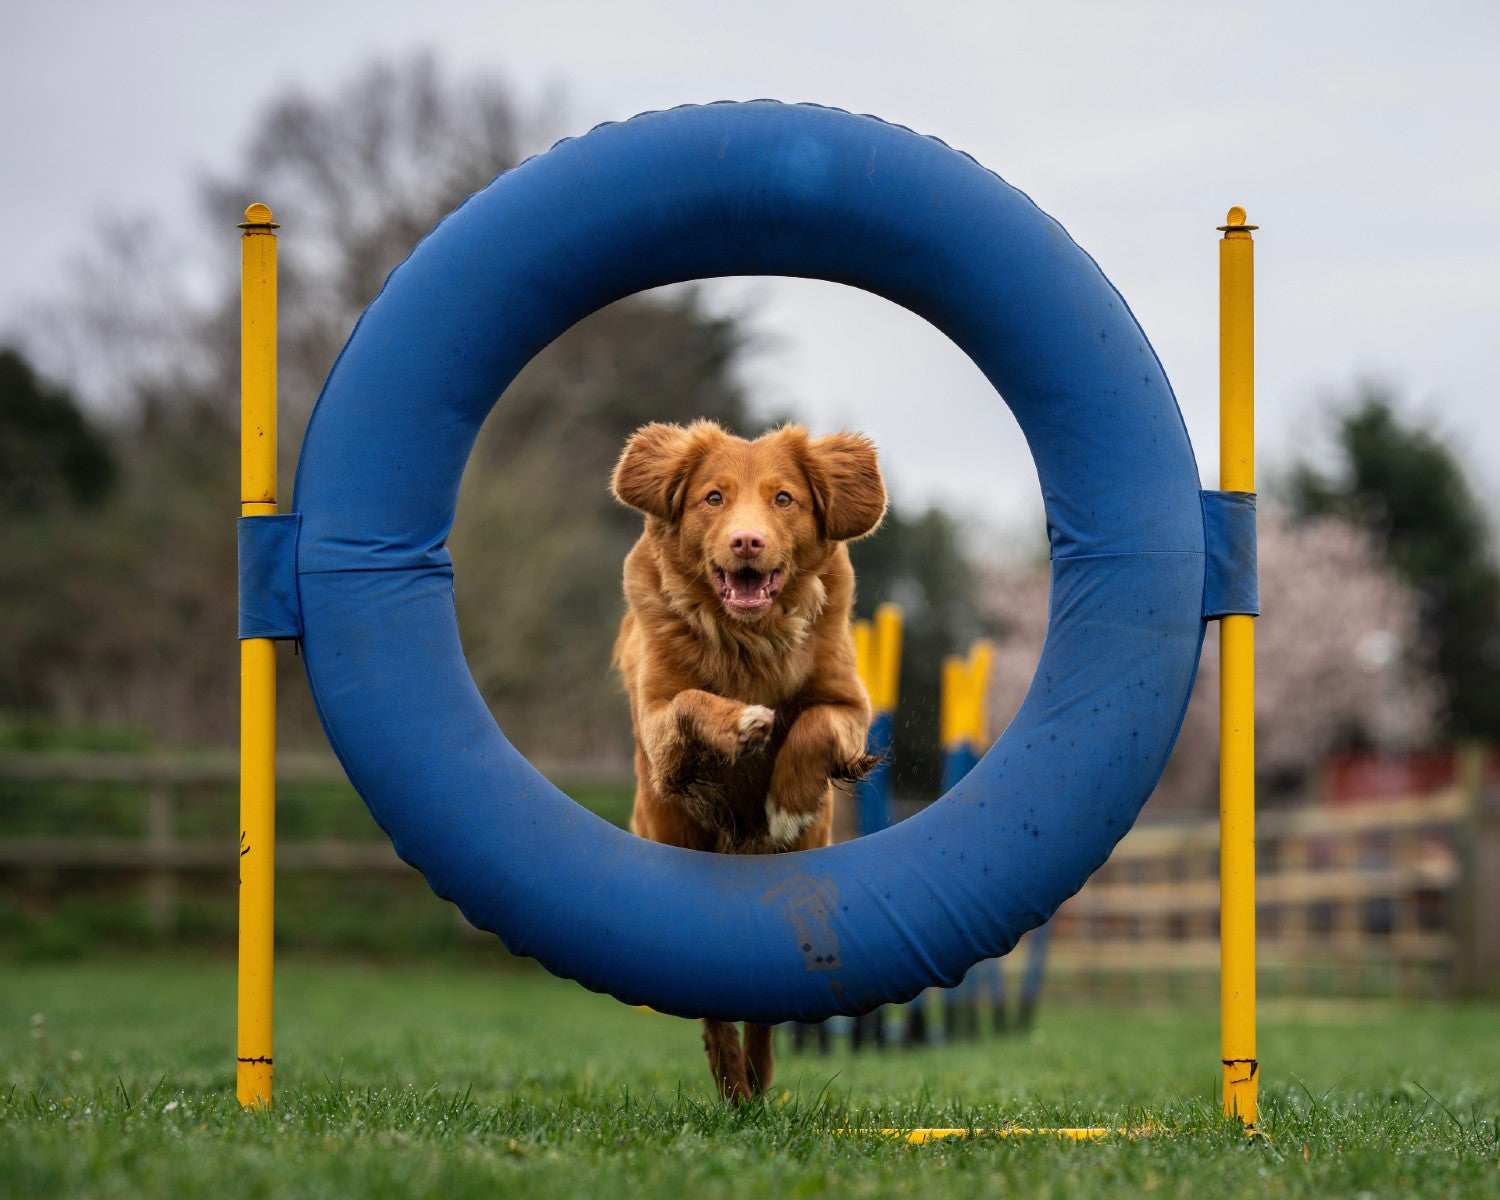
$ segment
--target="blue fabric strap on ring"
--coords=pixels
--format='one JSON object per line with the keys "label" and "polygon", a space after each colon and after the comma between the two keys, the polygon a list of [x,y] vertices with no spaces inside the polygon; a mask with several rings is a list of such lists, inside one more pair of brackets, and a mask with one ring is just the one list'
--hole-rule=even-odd
{"label": "blue fabric strap on ring", "polygon": [[1230,615],[1259,615],[1257,559],[1256,499],[1255,493],[1214,491],[1202,492],[1206,549],[1206,567],[1203,616],[1206,621]]}
{"label": "blue fabric strap on ring", "polygon": [[239,574],[239,639],[266,638],[283,640],[300,638],[304,634],[296,574],[296,552],[301,519],[298,513],[240,517],[237,522]]}

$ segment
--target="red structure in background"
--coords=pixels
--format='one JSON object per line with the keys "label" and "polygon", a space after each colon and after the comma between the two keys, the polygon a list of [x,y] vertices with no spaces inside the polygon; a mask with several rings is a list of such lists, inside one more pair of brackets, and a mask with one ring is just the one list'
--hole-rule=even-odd
{"label": "red structure in background", "polygon": [[[1323,791],[1328,804],[1338,806],[1366,801],[1407,797],[1420,799],[1458,784],[1461,756],[1458,750],[1442,749],[1401,754],[1354,752],[1333,756],[1325,766]],[[1500,787],[1500,750],[1491,749],[1485,756],[1483,787]]]}

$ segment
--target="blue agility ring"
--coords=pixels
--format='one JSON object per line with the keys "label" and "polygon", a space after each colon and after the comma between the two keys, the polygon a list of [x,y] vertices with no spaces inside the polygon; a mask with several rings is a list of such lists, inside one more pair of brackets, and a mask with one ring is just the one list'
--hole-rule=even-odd
{"label": "blue agility ring", "polygon": [[[1131,826],[1159,776],[1179,729],[1202,645],[1206,542],[1198,476],[1182,419],[1159,362],[1126,305],[1087,254],[1025,196],[947,145],[871,118],[813,106],[757,102],[679,108],[597,128],[503,174],[444,220],[394,273],[361,319],[329,378],[305,436],[294,501],[302,523],[296,557],[306,669],[325,729],[348,774],[399,853],[474,924],[586,987],[673,1014],[774,1022],[859,1012],[958,980],[974,961],[1005,952],[1079,888]],[[760,858],[709,855],[646,842],[608,825],[556,790],[506,741],[472,681],[459,643],[447,540],[464,467],[485,414],[526,363],[564,330],[612,301],[658,284],[735,275],[802,276],[847,284],[887,298],[934,324],[971,357],[1010,405],[1033,451],[1044,494],[1052,553],[1051,628],[1023,708],[976,770],[927,811],[879,834],[824,850]]]}

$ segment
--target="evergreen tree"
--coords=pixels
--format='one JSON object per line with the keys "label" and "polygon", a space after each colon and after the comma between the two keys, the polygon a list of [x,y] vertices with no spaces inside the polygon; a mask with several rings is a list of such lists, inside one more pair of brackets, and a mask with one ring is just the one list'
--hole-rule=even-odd
{"label": "evergreen tree", "polygon": [[94,428],[67,391],[46,385],[18,350],[0,347],[0,510],[14,514],[37,514],[71,504],[87,506],[100,504],[115,482],[117,466],[104,435]]}

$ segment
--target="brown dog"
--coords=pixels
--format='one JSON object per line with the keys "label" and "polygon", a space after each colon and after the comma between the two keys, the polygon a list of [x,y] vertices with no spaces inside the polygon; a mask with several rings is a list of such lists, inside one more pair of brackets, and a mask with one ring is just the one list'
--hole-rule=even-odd
{"label": "brown dog", "polygon": [[[614,495],[646,515],[645,531],[624,562],[626,610],[614,654],[630,698],[635,737],[637,788],[631,829],[644,838],[694,849],[735,853],[773,853],[828,845],[832,833],[832,780],[858,778],[873,764],[865,752],[871,705],[856,672],[850,624],[855,583],[845,542],[871,533],[885,514],[886,496],[873,444],[853,433],[811,438],[804,428],[786,425],[751,442],[731,435],[710,421],[684,427],[651,423],[630,437],[613,475]],[[739,1103],[770,1085],[773,1063],[770,1028],[746,1023],[744,1051],[732,1022],[704,1020],[704,1040],[712,1072],[723,1097]]]}

